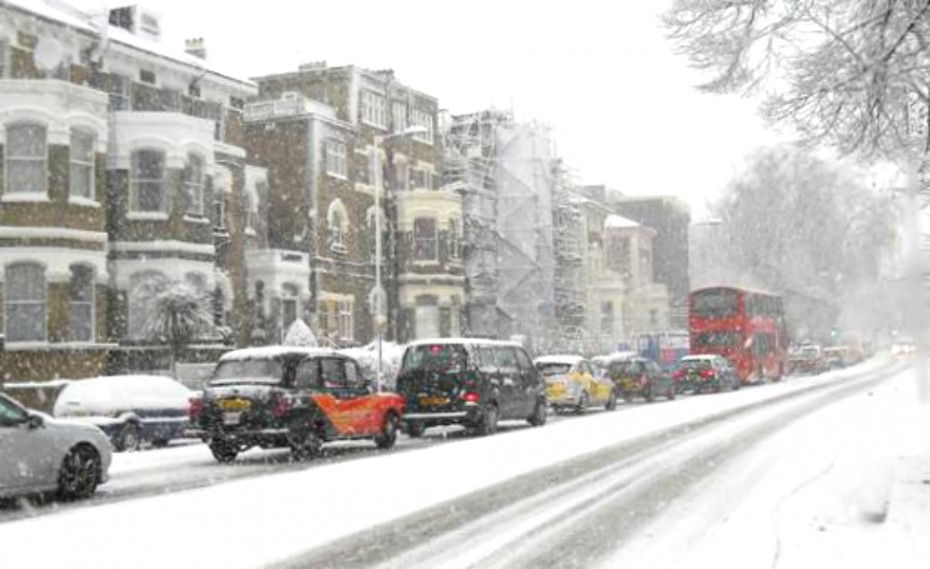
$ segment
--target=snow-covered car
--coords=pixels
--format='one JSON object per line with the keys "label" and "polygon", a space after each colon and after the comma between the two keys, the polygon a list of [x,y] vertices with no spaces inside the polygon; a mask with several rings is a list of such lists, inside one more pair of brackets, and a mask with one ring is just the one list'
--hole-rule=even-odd
{"label": "snow-covered car", "polygon": [[111,445],[105,434],[94,426],[54,418],[26,408],[10,397],[0,394],[0,498],[56,491],[61,499],[82,499],[91,496],[99,484],[106,482],[112,455]]}
{"label": "snow-covered car", "polygon": [[789,373],[794,374],[802,373],[805,374],[818,374],[828,370],[828,362],[824,356],[823,349],[819,344],[805,344],[792,351],[789,355],[788,364]]}
{"label": "snow-covered car", "polygon": [[236,350],[225,354],[218,364],[210,383],[199,397],[192,398],[189,410],[192,432],[206,442],[218,462],[232,462],[241,451],[256,446],[263,448],[290,448],[294,460],[312,459],[319,454],[323,443],[338,440],[364,439],[373,440],[378,448],[389,449],[395,444],[405,403],[400,396],[387,392],[373,392],[355,360],[330,349],[273,346]]}
{"label": "snow-covered car", "polygon": [[580,414],[590,407],[603,407],[610,411],[616,408],[617,394],[614,384],[608,379],[597,376],[589,361],[582,356],[572,355],[550,355],[536,358],[534,364],[546,383],[546,396],[550,406],[555,412],[573,411]]}
{"label": "snow-covered car", "polygon": [[739,389],[741,384],[736,371],[732,364],[725,358],[721,356],[708,354],[687,355],[681,359],[672,373],[672,377],[680,393],[716,393],[726,389]]}
{"label": "snow-covered car", "polygon": [[153,446],[166,446],[171,440],[184,437],[188,424],[187,407],[194,392],[170,377],[147,375],[115,375],[72,381],[61,391],[55,403],[54,412],[55,417],[70,418],[97,426],[109,436],[116,451],[138,450],[145,441],[151,442]]}

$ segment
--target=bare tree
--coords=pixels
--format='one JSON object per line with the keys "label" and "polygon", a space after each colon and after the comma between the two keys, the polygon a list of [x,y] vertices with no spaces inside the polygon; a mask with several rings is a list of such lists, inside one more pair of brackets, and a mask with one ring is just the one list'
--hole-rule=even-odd
{"label": "bare tree", "polygon": [[821,159],[793,146],[785,145],[761,150],[751,157],[744,172],[732,181],[719,201],[711,205],[714,216],[722,222],[720,250],[724,283],[758,287],[779,292],[797,306],[816,307],[797,311],[796,325],[815,332],[829,331],[852,297],[860,297],[862,290],[873,287],[879,277],[881,259],[893,241],[891,200],[866,188],[857,175],[846,167]]}
{"label": "bare tree", "polygon": [[676,0],[664,19],[676,46],[697,67],[712,76],[701,88],[710,92],[756,94],[765,96],[764,113],[771,120],[790,123],[807,142],[827,143],[847,154],[889,159],[900,164],[914,156],[921,158],[928,147],[927,108],[930,98],[930,0]]}

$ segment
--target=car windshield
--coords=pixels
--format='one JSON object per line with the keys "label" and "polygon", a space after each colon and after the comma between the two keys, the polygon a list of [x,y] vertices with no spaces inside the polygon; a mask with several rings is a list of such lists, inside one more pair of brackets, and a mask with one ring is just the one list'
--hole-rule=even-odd
{"label": "car windshield", "polygon": [[616,361],[609,364],[608,368],[610,376],[638,376],[645,372],[645,366],[643,362],[637,361]]}
{"label": "car windshield", "polygon": [[401,373],[418,370],[453,373],[464,370],[467,362],[467,352],[463,346],[456,344],[432,344],[430,345],[418,345],[409,347],[404,356],[401,368]]}
{"label": "car windshield", "polygon": [[572,365],[567,363],[545,362],[539,362],[535,364],[537,369],[545,377],[552,377],[569,373],[571,369]]}
{"label": "car windshield", "polygon": [[685,370],[689,370],[708,369],[712,367],[712,364],[710,360],[702,359],[685,359],[680,362],[680,368]]}
{"label": "car windshield", "polygon": [[211,380],[211,385],[221,385],[257,383],[266,384],[276,384],[283,381],[283,363],[278,359],[270,358],[268,359],[253,359],[221,361],[218,365]]}

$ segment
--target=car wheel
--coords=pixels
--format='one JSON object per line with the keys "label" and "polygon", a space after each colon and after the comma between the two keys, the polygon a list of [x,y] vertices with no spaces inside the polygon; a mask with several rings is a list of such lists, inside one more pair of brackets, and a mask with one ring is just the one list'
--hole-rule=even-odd
{"label": "car wheel", "polygon": [[487,436],[496,433],[498,427],[499,415],[498,407],[494,404],[491,404],[485,407],[482,417],[476,429],[476,434],[479,436]]}
{"label": "car wheel", "polygon": [[126,422],[115,438],[113,442],[114,449],[119,452],[130,452],[139,450],[141,446],[141,435],[139,427],[136,423],[130,422]]}
{"label": "car wheel", "polygon": [[654,401],[654,395],[653,391],[652,386],[650,383],[645,389],[644,393],[644,397],[646,401],[650,403]]}
{"label": "car wheel", "polygon": [[58,493],[61,499],[68,500],[86,499],[93,495],[99,482],[100,458],[96,450],[88,445],[79,445],[69,451],[62,463],[58,481]]}
{"label": "car wheel", "polygon": [[545,400],[537,400],[537,402],[532,415],[527,419],[530,425],[535,426],[542,426],[547,422],[548,414],[548,406]]}
{"label": "car wheel", "polygon": [[239,451],[236,445],[222,440],[214,440],[209,443],[209,448],[215,459],[221,463],[229,463],[235,460]]}
{"label": "car wheel", "polygon": [[575,409],[576,414],[580,415],[584,414],[589,404],[589,397],[587,392],[583,392]]}
{"label": "car wheel", "polygon": [[616,409],[617,405],[617,395],[615,390],[611,390],[605,408],[608,411],[612,411]]}
{"label": "car wheel", "polygon": [[377,448],[382,449],[390,449],[396,444],[397,434],[399,427],[399,422],[396,414],[392,412],[388,412],[385,417],[383,429],[382,433],[374,438]]}
{"label": "car wheel", "polygon": [[673,382],[669,387],[668,391],[666,395],[667,399],[670,400],[675,400],[676,396],[676,393],[677,389]]}
{"label": "car wheel", "polygon": [[317,457],[321,454],[322,448],[322,440],[314,429],[302,429],[291,431],[288,435],[288,441],[290,446],[292,458],[296,461],[303,461],[312,459]]}

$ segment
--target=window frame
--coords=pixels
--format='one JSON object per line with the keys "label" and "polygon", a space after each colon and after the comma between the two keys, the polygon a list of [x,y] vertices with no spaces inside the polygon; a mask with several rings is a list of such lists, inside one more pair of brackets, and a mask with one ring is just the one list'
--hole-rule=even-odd
{"label": "window frame", "polygon": [[[199,217],[203,217],[204,213],[204,195],[206,162],[204,156],[198,153],[191,152],[187,154],[187,159],[182,174],[182,190],[185,200],[186,205],[184,215]],[[196,197],[196,204],[192,197],[192,191]],[[194,164],[199,162],[199,167],[195,169]],[[194,179],[195,174],[198,174],[197,179]]]}
{"label": "window frame", "polygon": [[362,105],[361,114],[363,123],[370,126],[381,129],[387,129],[387,104],[384,95],[366,89],[362,91],[361,101]]}
{"label": "window frame", "polygon": [[[8,264],[4,268],[3,298],[4,316],[4,332],[6,341],[10,344],[33,342],[48,342],[48,281],[46,273],[46,267],[40,263],[32,261],[23,261]],[[19,337],[11,328],[11,315],[20,311],[16,309],[31,306],[41,306],[42,317],[41,321],[41,334],[34,337]],[[36,270],[41,279],[41,286],[37,283],[27,283],[23,290],[34,291],[41,291],[41,298],[13,298],[10,288],[10,282],[14,279],[12,272],[19,268]],[[34,317],[29,320],[36,320]]]}
{"label": "window frame", "polygon": [[[167,192],[167,157],[165,151],[157,148],[139,148],[132,151],[130,155],[130,212],[141,214],[167,214],[169,210],[169,202]],[[156,209],[140,209],[139,204],[139,184],[156,184],[160,185],[160,207]],[[157,178],[141,178],[138,171],[144,169],[139,167],[137,160],[141,160],[143,154],[160,157],[160,169],[161,176]]]}
{"label": "window frame", "polygon": [[332,202],[328,208],[327,215],[328,242],[330,250],[342,253],[345,253],[347,249],[346,243],[349,230],[349,221],[347,211],[341,201],[337,199]]}
{"label": "window frame", "polygon": [[[96,179],[96,170],[95,166],[96,158],[96,133],[88,129],[82,128],[72,128],[70,133],[69,172],[69,199],[74,200],[79,200],[96,201],[95,183]],[[87,179],[87,195],[79,195],[75,193],[75,189],[76,169],[81,170],[86,170],[85,175]],[[88,160],[81,157],[75,157],[76,138],[85,137],[88,142],[90,151]]]}
{"label": "window frame", "polygon": [[449,257],[453,260],[461,260],[462,256],[462,252],[461,248],[462,244],[462,235],[459,228],[460,224],[456,219],[449,219]]}
{"label": "window frame", "polygon": [[348,163],[347,146],[343,141],[335,139],[327,139],[325,145],[325,172],[330,176],[341,179],[347,179],[348,175]]}
{"label": "window frame", "polygon": [[[414,219],[413,228],[413,258],[416,263],[435,263],[439,261],[438,240],[438,223],[435,217],[422,216]],[[420,225],[427,222],[432,225],[431,235],[423,235]],[[422,247],[430,248],[432,256],[423,256],[421,253]]]}
{"label": "window frame", "polygon": [[[68,310],[68,337],[70,342],[93,343],[96,336],[96,288],[95,284],[96,274],[93,266],[81,264],[77,264],[70,267]],[[89,309],[88,314],[87,330],[89,331],[88,337],[79,339],[75,333],[75,307],[84,307]],[[75,285],[78,271],[87,271],[88,275],[87,283],[89,287],[88,300],[75,300]]]}
{"label": "window frame", "polygon": [[[14,196],[21,197],[48,197],[48,126],[38,121],[18,121],[6,126],[4,152],[4,174],[5,178],[4,197]],[[41,157],[38,152],[34,155],[13,155],[11,151],[11,139],[18,129],[31,129],[33,128],[40,129],[42,133],[42,148]],[[39,185],[41,189],[37,191],[30,191],[14,190],[11,177],[14,164],[24,165],[41,164],[41,174],[39,174]]]}
{"label": "window frame", "polygon": [[434,119],[431,112],[416,108],[412,108],[409,113],[409,119],[412,126],[421,126],[425,128],[427,132],[417,133],[412,135],[413,139],[426,144],[432,145],[434,142]]}
{"label": "window frame", "polygon": [[346,341],[350,341],[354,340],[354,302],[349,299],[344,299],[337,302],[336,318],[337,322],[337,329],[340,340]]}

